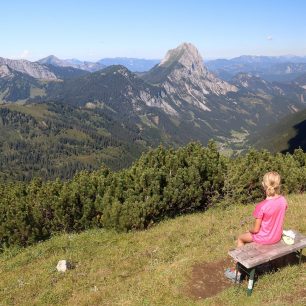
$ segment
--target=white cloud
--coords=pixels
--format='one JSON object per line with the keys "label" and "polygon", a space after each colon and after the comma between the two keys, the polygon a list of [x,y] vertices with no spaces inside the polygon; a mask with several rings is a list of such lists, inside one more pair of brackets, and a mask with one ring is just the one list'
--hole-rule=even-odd
{"label": "white cloud", "polygon": [[274,39],[273,38],[271,35],[268,35],[266,39],[270,41]]}
{"label": "white cloud", "polygon": [[12,58],[17,59],[28,59],[30,57],[31,53],[30,51],[25,49],[26,50],[23,50],[20,54],[13,56],[12,57]]}

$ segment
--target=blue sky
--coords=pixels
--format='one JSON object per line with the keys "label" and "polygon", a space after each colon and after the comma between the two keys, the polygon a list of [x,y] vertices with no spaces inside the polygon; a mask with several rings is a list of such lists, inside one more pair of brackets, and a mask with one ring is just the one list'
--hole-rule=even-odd
{"label": "blue sky", "polygon": [[76,58],[84,60],[96,60],[106,57],[115,57],[162,58],[167,50],[175,47],[183,42],[191,42],[199,49],[204,59],[219,58],[229,58],[245,54],[258,55],[284,55],[289,54],[306,55],[306,1],[302,0],[188,0],[121,0],[100,1],[96,0],[39,0],[2,0],[0,7],[1,16],[0,21],[1,41],[0,56],[10,58],[26,58],[30,60],[35,60],[53,54],[61,58]]}

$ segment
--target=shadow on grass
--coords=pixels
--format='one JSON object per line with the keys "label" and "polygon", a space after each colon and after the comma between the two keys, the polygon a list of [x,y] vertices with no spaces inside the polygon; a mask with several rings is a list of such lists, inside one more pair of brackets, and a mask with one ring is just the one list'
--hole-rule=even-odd
{"label": "shadow on grass", "polygon": [[[273,273],[287,266],[298,265],[299,265],[299,259],[298,254],[294,252],[284,256],[280,258],[275,259],[271,261],[260,265],[256,267],[256,271],[255,280],[257,280],[259,276],[260,276],[267,273]],[[246,273],[242,271],[242,281],[247,279],[247,277],[248,277]],[[302,263],[306,262],[306,256],[302,255],[301,259],[301,263]]]}

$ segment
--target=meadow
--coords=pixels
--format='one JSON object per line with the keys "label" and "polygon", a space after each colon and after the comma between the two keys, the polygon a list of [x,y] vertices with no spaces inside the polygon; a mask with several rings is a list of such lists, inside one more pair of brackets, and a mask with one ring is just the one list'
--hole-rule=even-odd
{"label": "meadow", "polygon": [[[46,241],[25,248],[13,247],[7,248],[0,256],[0,305],[153,305],[306,305],[305,271],[305,259],[300,267],[294,264],[283,267],[277,271],[261,275],[255,284],[252,297],[246,297],[246,284],[236,287],[230,283],[220,286],[219,291],[208,297],[196,295],[197,291],[205,293],[206,287],[216,286],[220,282],[224,284],[222,263],[229,264],[227,253],[230,248],[234,247],[237,235],[250,227],[252,222],[251,214],[255,204],[244,205],[233,203],[227,207],[217,205],[205,211],[165,220],[143,231],[132,231],[125,233],[104,229],[91,229],[78,234],[59,234]],[[293,194],[287,196],[289,204],[285,222],[285,229],[294,229],[306,234],[306,194]],[[56,267],[57,262],[65,258],[74,264],[74,268],[64,273],[57,272]],[[209,280],[203,274],[203,282],[198,278],[207,267],[215,267],[216,269]]]}

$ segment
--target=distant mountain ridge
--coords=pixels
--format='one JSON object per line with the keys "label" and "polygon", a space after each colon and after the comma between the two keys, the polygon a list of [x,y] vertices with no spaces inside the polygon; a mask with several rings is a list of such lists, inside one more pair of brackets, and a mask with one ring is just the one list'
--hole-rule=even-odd
{"label": "distant mountain ridge", "polygon": [[73,67],[73,68],[85,70],[90,72],[94,72],[102,69],[108,66],[115,65],[123,65],[131,71],[136,72],[141,72],[149,70],[155,65],[159,63],[159,60],[149,59],[129,58],[125,57],[109,58],[105,58],[101,59],[96,62],[85,61],[81,61],[77,59],[60,59],[53,55],[44,58],[37,61],[39,63],[45,65],[51,65],[61,67]]}
{"label": "distant mountain ridge", "polygon": [[208,61],[206,64],[208,68],[222,78],[228,80],[238,73],[252,73],[268,81],[278,81],[289,82],[293,80],[301,74],[306,73],[306,57],[290,56],[241,56],[230,59],[220,59]]}
{"label": "distant mountain ridge", "polygon": [[152,68],[160,62],[160,60],[158,59],[144,59],[134,58],[118,57],[116,58],[104,58],[98,61],[98,63],[100,63],[105,66],[117,65],[121,65],[126,67],[128,69],[133,72],[142,72],[150,70]]}
{"label": "distant mountain ridge", "polygon": [[[205,66],[211,71],[215,73],[223,79],[228,81],[237,73],[246,72],[257,73],[257,75],[269,81],[291,81],[300,75],[306,72],[306,57],[290,56],[242,56],[231,59],[221,59],[206,61]],[[94,72],[102,69],[108,66],[115,65],[123,65],[131,71],[143,73],[148,71],[160,63],[160,59],[145,59],[121,57],[113,58],[105,58],[101,59],[96,62],[87,61],[83,61],[76,59],[60,59],[53,55],[51,55],[32,63],[26,60],[13,60],[0,57],[0,65],[6,65],[13,69],[36,78],[49,80],[56,79],[56,76],[50,72],[46,66],[51,65],[57,67],[69,67],[90,72]]]}
{"label": "distant mountain ridge", "polygon": [[69,59],[63,60],[58,58],[53,55],[51,55],[47,57],[39,60],[37,62],[44,65],[50,65],[62,67],[72,67],[78,69],[85,70],[90,72],[94,72],[102,69],[105,68],[105,65],[101,65],[103,64],[97,62],[81,61],[74,59]]}

